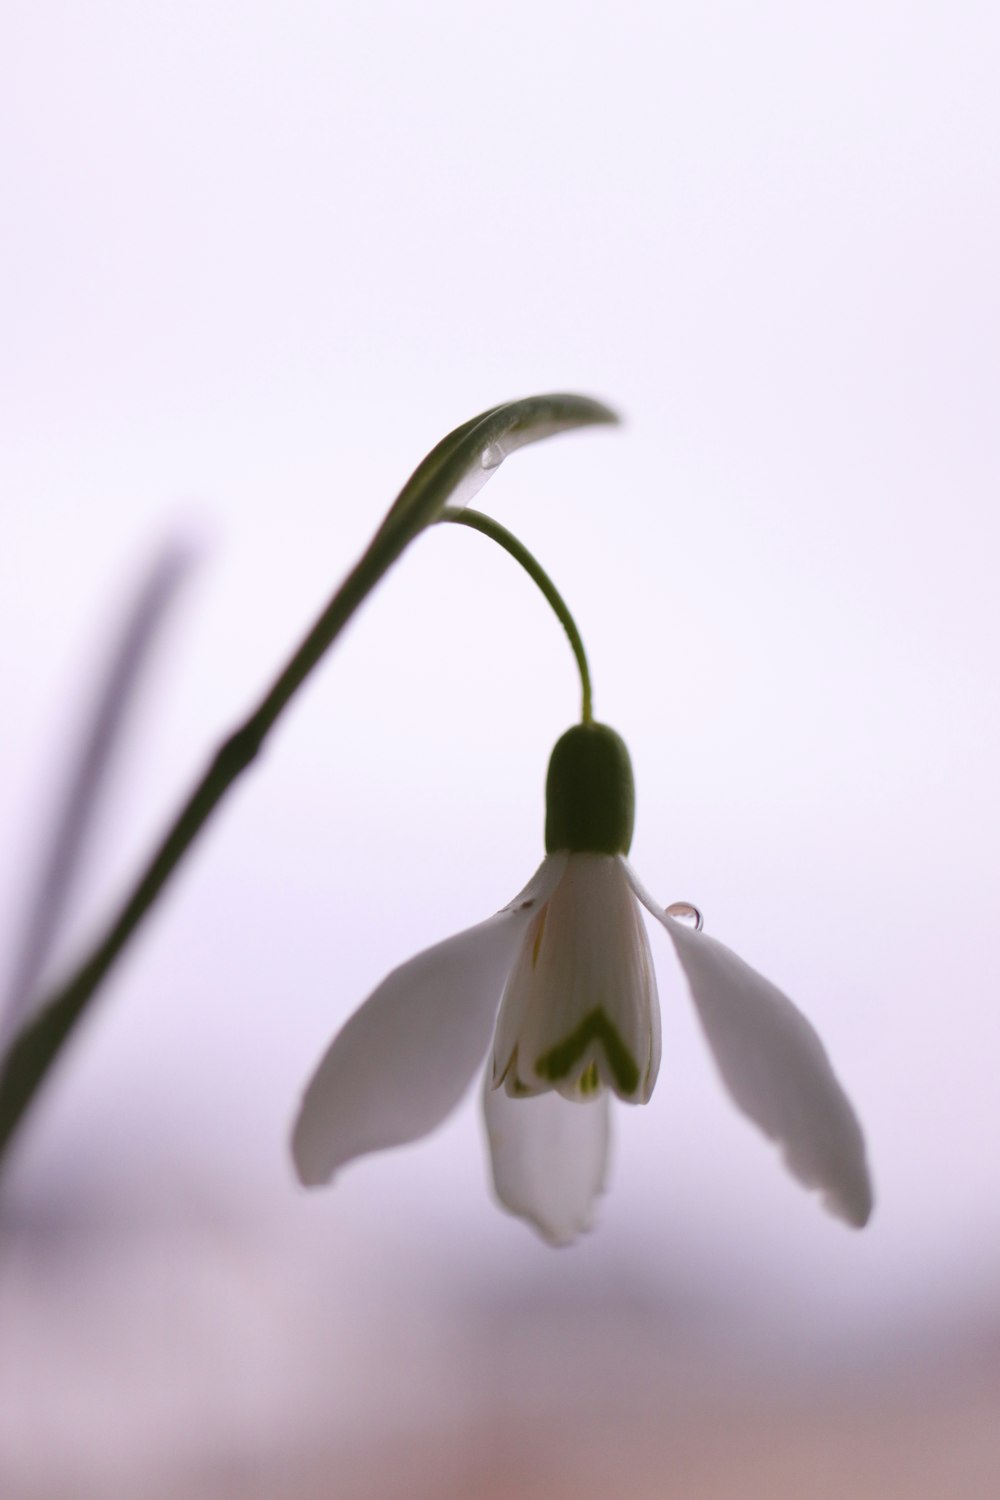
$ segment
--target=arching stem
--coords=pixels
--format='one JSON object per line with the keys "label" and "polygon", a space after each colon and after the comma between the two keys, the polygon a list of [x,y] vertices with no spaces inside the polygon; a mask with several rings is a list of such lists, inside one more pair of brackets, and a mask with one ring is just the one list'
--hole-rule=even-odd
{"label": "arching stem", "polygon": [[582,696],[581,718],[584,724],[592,723],[592,686],[585,650],[580,633],[571,612],[549,576],[534,557],[512,533],[491,517],[468,508],[445,507],[438,521],[464,525],[480,532],[499,545],[520,564],[540,589],[565,630],[580,673]]}

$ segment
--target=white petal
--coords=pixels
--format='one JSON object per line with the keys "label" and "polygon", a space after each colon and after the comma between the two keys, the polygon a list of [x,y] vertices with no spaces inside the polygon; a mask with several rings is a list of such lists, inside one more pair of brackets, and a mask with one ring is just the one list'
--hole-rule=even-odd
{"label": "white petal", "polygon": [[855,1227],[862,1227],[871,1215],[873,1199],[861,1127],[813,1027],[785,995],[718,941],[667,916],[629,871],[637,894],[668,930],[687,978],[699,1018],[723,1081],[737,1106],[782,1147],[789,1170],[806,1185],[822,1191],[826,1208]]}
{"label": "white petal", "polygon": [[505,990],[497,1025],[493,1079],[515,1095],[538,1094],[554,1088],[571,1101],[597,1086],[607,1087],[631,1102],[647,1102],[659,1067],[659,1018],[655,976],[644,921],[628,883],[624,862],[613,856],[574,852],[568,856],[564,874],[548,904],[535,916]]}
{"label": "white petal", "polygon": [[545,901],[560,877],[566,856],[549,856],[519,896],[499,914],[423,952],[392,972],[344,1026],[325,1054],[307,1088],[293,1132],[292,1153],[300,1181],[311,1186],[327,1181],[342,1164],[364,1153],[414,1140],[434,1129],[457,1104],[489,1047],[499,998],[508,972],[538,904]]}
{"label": "white petal", "polygon": [[564,1245],[591,1227],[596,1198],[604,1191],[608,1174],[610,1127],[610,1096],[606,1091],[586,1102],[568,1101],[554,1091],[528,1098],[513,1098],[503,1089],[491,1088],[490,1069],[486,1072],[483,1107],[495,1193],[506,1210],[530,1222],[551,1245]]}

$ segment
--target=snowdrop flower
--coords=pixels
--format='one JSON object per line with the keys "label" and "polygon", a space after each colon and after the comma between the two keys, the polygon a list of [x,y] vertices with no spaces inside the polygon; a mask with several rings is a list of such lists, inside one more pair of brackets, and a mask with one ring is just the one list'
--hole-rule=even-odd
{"label": "snowdrop flower", "polygon": [[497,915],[417,955],[385,978],[335,1038],[306,1090],[293,1136],[293,1157],[302,1183],[317,1186],[358,1155],[422,1138],[452,1112],[487,1055],[484,1114],[496,1193],[503,1205],[558,1245],[587,1228],[607,1178],[610,1096],[644,1105],[653,1092],[660,1060],[660,1020],[655,973],[641,906],[662,923],[672,941],[722,1080],[737,1107],[781,1147],[789,1170],[805,1185],[820,1190],[827,1208],[853,1226],[865,1225],[873,1199],[860,1126],[813,1028],[786,996],[719,942],[670,915],[645,891],[627,862],[634,819],[634,789],[628,751],[609,727],[585,722],[566,732],[553,751],[547,780],[546,857],[526,888]]}

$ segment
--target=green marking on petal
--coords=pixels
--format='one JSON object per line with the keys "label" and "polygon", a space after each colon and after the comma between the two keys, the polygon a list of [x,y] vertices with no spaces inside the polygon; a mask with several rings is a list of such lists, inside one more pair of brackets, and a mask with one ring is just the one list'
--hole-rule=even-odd
{"label": "green marking on petal", "polygon": [[578,1082],[578,1086],[582,1095],[589,1096],[597,1093],[600,1088],[600,1079],[596,1061],[592,1061],[582,1074]]}
{"label": "green marking on petal", "polygon": [[[600,1042],[620,1092],[626,1096],[633,1094],[639,1085],[639,1068],[617,1030],[602,1007],[596,1007],[587,1014],[573,1033],[535,1061],[535,1072],[552,1083],[564,1079],[592,1042]],[[580,1088],[585,1091],[585,1082],[592,1068],[596,1073],[596,1063],[592,1063],[581,1077]]]}
{"label": "green marking on petal", "polygon": [[538,918],[532,950],[532,969],[537,966],[548,909],[546,905],[541,911]]}
{"label": "green marking on petal", "polygon": [[515,1048],[504,1071],[495,1081],[493,1085],[494,1089],[503,1085],[510,1097],[525,1097],[531,1094],[531,1089],[520,1081],[517,1072],[517,1048]]}
{"label": "green marking on petal", "polygon": [[512,1073],[507,1080],[508,1091],[512,1097],[528,1097],[532,1091],[528,1086],[522,1083],[515,1073]]}

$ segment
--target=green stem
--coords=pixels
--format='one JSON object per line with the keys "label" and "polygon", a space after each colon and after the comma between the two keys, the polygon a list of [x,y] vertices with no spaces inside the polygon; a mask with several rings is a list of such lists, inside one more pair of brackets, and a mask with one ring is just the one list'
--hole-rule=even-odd
{"label": "green stem", "polygon": [[22,1029],[0,1065],[0,1151],[2,1155],[49,1070],[94,995],[226,793],[257,756],[266,737],[294,695],[356,611],[409,543],[441,514],[447,500],[458,494],[468,499],[496,470],[505,456],[521,446],[552,434],[583,426],[617,422],[615,414],[604,405],[585,397],[561,394],[531,398],[493,408],[448,434],[416,469],[394,503],[369,546],[250,717],[223,742],[108,929],[81,966]]}
{"label": "green stem", "polygon": [[584,724],[592,723],[592,686],[585,650],[579,631],[568,607],[548,575],[534,557],[512,533],[491,517],[468,508],[445,507],[438,518],[440,523],[448,522],[467,526],[483,534],[498,544],[518,562],[538,586],[564,628],[575,657],[581,678],[582,702],[581,718]]}

